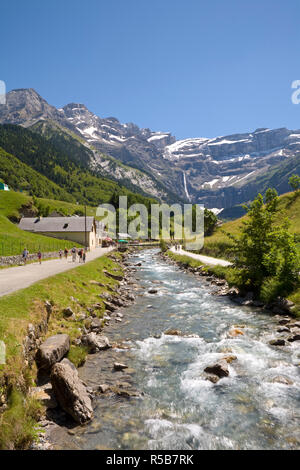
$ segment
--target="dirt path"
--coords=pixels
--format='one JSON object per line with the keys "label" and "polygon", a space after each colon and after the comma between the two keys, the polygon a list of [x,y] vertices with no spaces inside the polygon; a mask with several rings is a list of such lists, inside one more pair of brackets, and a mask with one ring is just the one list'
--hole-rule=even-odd
{"label": "dirt path", "polygon": [[[30,286],[31,285],[39,281],[52,276],[69,270],[80,265],[77,260],[74,264],[69,255],[68,260],[62,259],[63,260],[58,259],[42,262],[42,264],[34,263],[23,266],[14,267],[0,270],[0,297]],[[113,249],[111,248],[97,248],[94,250],[87,253],[87,262],[92,261],[104,255]]]}
{"label": "dirt path", "polygon": [[197,254],[183,250],[184,249],[175,250],[175,247],[172,247],[171,250],[174,253],[180,255],[184,255],[197,260],[205,264],[214,266],[218,265],[226,267],[231,265],[233,264],[225,260],[206,256]]}

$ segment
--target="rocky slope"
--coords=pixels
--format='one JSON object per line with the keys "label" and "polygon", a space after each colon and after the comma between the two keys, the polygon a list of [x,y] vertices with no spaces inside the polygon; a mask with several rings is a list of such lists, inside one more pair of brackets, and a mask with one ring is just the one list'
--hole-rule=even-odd
{"label": "rocky slope", "polygon": [[[254,197],[258,187],[252,183],[259,177],[263,178],[274,168],[284,164],[300,150],[300,130],[292,131],[285,128],[277,129],[258,129],[251,133],[238,134],[211,139],[205,138],[195,138],[176,141],[170,133],[154,132],[149,129],[142,129],[132,123],[122,124],[115,117],[100,118],[87,109],[83,104],[71,103],[60,109],[51,106],[32,89],[11,91],[7,96],[7,106],[0,106],[0,123],[14,123],[28,127],[45,120],[54,122],[73,133],[93,151],[93,156],[90,160],[90,165],[95,171],[120,181],[134,184],[147,193],[164,200],[176,200],[176,196],[182,200],[203,203],[208,207],[222,208],[245,202]],[[287,178],[283,173],[285,187]]]}

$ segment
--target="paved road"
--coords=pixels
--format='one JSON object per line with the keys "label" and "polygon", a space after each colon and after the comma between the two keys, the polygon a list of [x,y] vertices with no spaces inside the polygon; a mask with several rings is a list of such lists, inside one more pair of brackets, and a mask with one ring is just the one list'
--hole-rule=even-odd
{"label": "paved road", "polygon": [[[66,271],[80,265],[77,260],[76,264],[71,261],[70,255],[66,261],[64,257],[62,260],[58,259],[42,262],[42,264],[34,263],[23,266],[14,267],[0,270],[0,297],[11,293],[21,289],[26,288],[39,281],[57,274]],[[112,248],[97,248],[94,250],[87,253],[87,262],[94,260],[102,256],[112,250]]]}
{"label": "paved road", "polygon": [[175,247],[172,247],[171,250],[173,253],[181,255],[185,255],[191,258],[198,260],[203,263],[209,265],[215,266],[216,265],[220,265],[225,267],[230,266],[233,264],[228,261],[211,257],[201,255],[186,251],[180,248],[180,250],[175,250]]}

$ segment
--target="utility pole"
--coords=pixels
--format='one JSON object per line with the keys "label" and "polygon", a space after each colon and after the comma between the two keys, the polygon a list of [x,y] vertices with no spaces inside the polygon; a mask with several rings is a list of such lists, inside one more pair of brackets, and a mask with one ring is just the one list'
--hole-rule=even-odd
{"label": "utility pole", "polygon": [[[85,251],[87,251],[87,212],[86,201],[85,199],[85,204],[84,208],[85,212]],[[86,191],[84,191],[84,196],[86,200]]]}
{"label": "utility pole", "polygon": [[85,251],[87,251],[87,215],[86,204],[85,207]]}

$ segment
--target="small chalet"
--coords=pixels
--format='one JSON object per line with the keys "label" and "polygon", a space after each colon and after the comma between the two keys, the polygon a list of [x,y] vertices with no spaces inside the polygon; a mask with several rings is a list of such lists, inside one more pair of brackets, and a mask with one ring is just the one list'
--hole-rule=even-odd
{"label": "small chalet", "polygon": [[83,217],[74,216],[70,217],[54,217],[22,218],[19,224],[19,228],[23,230],[55,238],[72,241],[84,246],[86,242],[88,248],[93,249],[101,245],[101,240],[99,237],[98,228],[94,217]]}

